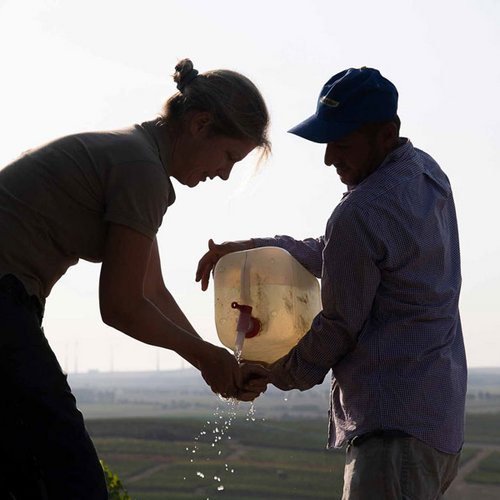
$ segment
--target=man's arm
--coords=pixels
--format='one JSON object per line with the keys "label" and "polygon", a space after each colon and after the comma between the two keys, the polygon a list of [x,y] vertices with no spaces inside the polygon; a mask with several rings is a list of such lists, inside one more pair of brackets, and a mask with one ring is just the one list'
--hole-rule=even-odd
{"label": "man's arm", "polygon": [[219,259],[225,255],[233,252],[247,250],[255,248],[255,243],[251,240],[244,240],[229,242],[225,242],[221,244],[216,244],[211,238],[208,243],[209,250],[203,255],[198,264],[195,278],[197,282],[201,282],[201,287],[204,292],[207,289],[211,273],[214,269]]}
{"label": "man's arm", "polygon": [[383,250],[379,237],[373,225],[367,225],[367,216],[360,210],[344,210],[339,214],[334,214],[329,220],[325,237],[324,266],[322,281],[322,310],[315,318],[309,331],[289,353],[272,365],[270,379],[273,384],[284,390],[296,388],[304,390],[322,382],[328,371],[355,347],[359,334],[369,321],[376,292],[380,283],[380,270],[378,266]]}
{"label": "man's arm", "polygon": [[311,273],[318,278],[321,278],[323,261],[323,252],[325,245],[325,240],[324,236],[317,238],[309,238],[302,240],[297,240],[292,237],[285,235],[277,235],[272,238],[254,238],[253,240],[255,247],[270,246],[277,246],[286,250]]}
{"label": "man's arm", "polygon": [[322,270],[322,254],[324,247],[324,236],[316,239],[311,238],[304,240],[296,240],[288,236],[277,236],[273,238],[256,238],[245,240],[226,242],[217,245],[211,238],[208,243],[209,249],[200,260],[198,266],[196,273],[196,281],[201,283],[202,290],[206,290],[208,286],[210,275],[219,259],[225,255],[233,252],[247,250],[258,247],[269,246],[276,246],[285,249],[316,277],[320,278]]}

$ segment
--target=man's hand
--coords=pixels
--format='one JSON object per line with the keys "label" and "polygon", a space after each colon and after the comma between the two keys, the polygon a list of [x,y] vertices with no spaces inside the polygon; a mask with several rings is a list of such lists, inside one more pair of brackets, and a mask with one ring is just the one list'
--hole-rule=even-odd
{"label": "man's hand", "polygon": [[201,287],[203,291],[207,290],[210,277],[210,275],[219,259],[229,253],[256,248],[252,240],[245,240],[230,242],[225,242],[221,244],[216,244],[211,238],[208,243],[209,250],[205,254],[199,261],[196,273],[196,280],[197,282],[201,281]]}
{"label": "man's hand", "polygon": [[253,363],[244,363],[240,365],[238,384],[239,388],[237,398],[243,401],[251,401],[257,397],[267,389],[270,373],[269,369],[261,365]]}

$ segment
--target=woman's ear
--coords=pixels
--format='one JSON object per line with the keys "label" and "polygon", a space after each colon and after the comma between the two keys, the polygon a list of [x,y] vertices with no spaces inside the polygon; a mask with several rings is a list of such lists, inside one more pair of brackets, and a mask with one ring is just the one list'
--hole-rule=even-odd
{"label": "woman's ear", "polygon": [[208,112],[194,112],[190,118],[189,129],[193,137],[197,137],[201,135],[206,135],[212,123],[212,115]]}

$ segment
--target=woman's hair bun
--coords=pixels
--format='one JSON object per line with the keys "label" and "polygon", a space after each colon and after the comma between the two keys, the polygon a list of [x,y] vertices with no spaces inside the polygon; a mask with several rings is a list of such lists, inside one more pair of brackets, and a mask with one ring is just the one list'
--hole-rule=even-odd
{"label": "woman's hair bun", "polygon": [[175,134],[182,134],[187,121],[191,119],[192,113],[205,112],[210,114],[210,126],[209,130],[211,134],[240,139],[248,139],[263,150],[265,156],[270,150],[270,144],[267,135],[269,120],[268,112],[263,98],[256,86],[246,76],[234,71],[221,69],[206,71],[200,74],[194,69],[192,61],[186,58],[178,61],[173,77],[179,91],[175,93],[165,102],[160,118],[162,124],[167,126]]}
{"label": "woman's hair bun", "polygon": [[194,69],[193,64],[191,60],[186,58],[178,62],[178,63],[175,67],[175,72],[173,76],[174,81],[177,83],[177,89],[181,92],[183,92],[186,86],[198,75],[198,70]]}

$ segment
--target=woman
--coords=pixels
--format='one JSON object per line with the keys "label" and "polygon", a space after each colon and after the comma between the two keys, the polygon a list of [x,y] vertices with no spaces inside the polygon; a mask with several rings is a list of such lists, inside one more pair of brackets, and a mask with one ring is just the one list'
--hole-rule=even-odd
{"label": "woman", "polygon": [[40,498],[98,500],[107,496],[100,466],[69,387],[41,329],[44,302],[52,287],[68,268],[82,259],[102,263],[99,286],[99,300],[102,319],[107,324],[143,342],[175,351],[199,370],[214,392],[230,397],[253,399],[257,393],[238,393],[239,374],[237,362],[227,351],[202,340],[163,283],[156,235],[164,214],[175,198],[170,176],[190,187],[215,176],[227,180],[234,165],[258,147],[265,154],[271,149],[267,137],[268,115],[262,96],[252,82],[237,72],[220,70],[199,74],[187,58],[177,65],[174,80],[179,91],[168,99],[158,119],[118,131],[79,134],[61,138],[24,154],[0,172],[0,381],[7,409],[0,418],[6,437],[1,443],[0,485],[6,498],[36,500]]}

